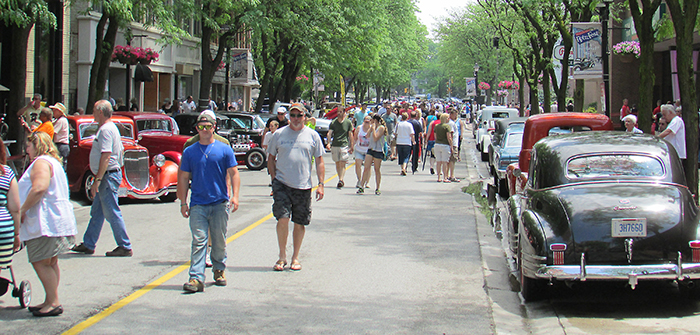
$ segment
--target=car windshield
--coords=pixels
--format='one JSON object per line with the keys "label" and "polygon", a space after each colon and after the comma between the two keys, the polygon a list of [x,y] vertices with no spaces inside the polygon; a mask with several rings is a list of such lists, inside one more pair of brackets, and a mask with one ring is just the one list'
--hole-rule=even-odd
{"label": "car windshield", "polygon": [[510,116],[509,112],[493,112],[492,114],[492,118],[509,118]]}
{"label": "car windshield", "polygon": [[665,174],[662,162],[655,158],[649,156],[634,154],[606,154],[604,155],[595,155],[579,157],[571,159],[567,164],[567,177],[571,179],[586,179],[612,177],[616,178],[621,177],[661,177]]}
{"label": "car windshield", "polygon": [[522,143],[523,133],[511,133],[507,135],[505,147],[521,147]]}
{"label": "car windshield", "polygon": [[[94,137],[98,130],[98,125],[96,122],[80,124],[80,138],[85,139],[90,137]],[[132,139],[133,137],[132,129],[132,125],[130,124],[118,122],[114,122],[118,129],[121,137]]]}
{"label": "car windshield", "polygon": [[137,120],[136,123],[139,132],[144,131],[159,131],[172,132],[172,125],[169,120],[161,119],[151,119],[147,120]]}
{"label": "car windshield", "polygon": [[251,128],[252,120],[251,118],[241,117],[231,116],[230,118],[231,124],[233,129],[238,129],[236,130],[243,129],[249,129]]}

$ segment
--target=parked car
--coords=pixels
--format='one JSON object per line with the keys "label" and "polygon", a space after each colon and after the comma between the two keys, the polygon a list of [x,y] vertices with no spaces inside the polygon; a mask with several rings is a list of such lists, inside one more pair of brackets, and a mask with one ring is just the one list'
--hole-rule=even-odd
{"label": "parked car", "polygon": [[323,118],[316,118],[316,125],[315,129],[319,134],[322,140],[324,147],[326,146],[326,139],[328,134],[330,123],[333,121]]}
{"label": "parked car", "polygon": [[495,167],[497,166],[494,162],[494,154],[499,148],[497,147],[501,146],[501,141],[507,131],[511,125],[520,125],[520,131],[528,117],[512,117],[514,118],[497,119],[494,125],[494,129],[488,149],[488,154],[489,170],[491,174],[495,176]]}
{"label": "parked car", "polygon": [[259,115],[239,112],[223,112],[222,115],[229,117],[227,128],[235,130],[236,135],[248,135],[252,141],[261,146],[262,144],[262,138],[265,127],[265,123]]}
{"label": "parked car", "polygon": [[124,116],[132,119],[136,125],[138,133],[137,134],[138,144],[148,148],[151,162],[156,155],[161,154],[168,160],[175,162],[179,167],[181,159],[184,144],[191,136],[179,135],[179,127],[173,118],[164,114],[149,112],[115,112],[114,115]]}
{"label": "parked car", "polygon": [[[217,121],[217,128],[216,133],[229,141],[236,156],[238,164],[245,165],[250,170],[262,170],[266,165],[266,155],[259,144],[252,140],[251,135],[245,134],[239,134],[234,127],[230,118],[222,114],[216,113]],[[199,113],[185,113],[176,115],[175,119],[183,133],[192,135],[197,134],[195,127]]]}
{"label": "parked car", "polygon": [[530,177],[522,193],[512,196],[508,203],[508,225],[511,251],[516,255],[522,295],[527,302],[546,297],[548,284],[593,281],[606,281],[627,283],[633,290],[640,281],[677,281],[680,290],[696,296],[700,277],[700,238],[698,228],[698,208],[686,184],[683,166],[673,146],[662,140],[649,135],[618,132],[583,132],[543,138],[534,145],[531,151]]}
{"label": "parked car", "polygon": [[499,195],[506,200],[509,196],[507,184],[505,180],[506,174],[506,168],[511,164],[517,161],[521,149],[523,133],[523,125],[515,123],[511,125],[507,130],[502,140],[499,141],[499,145],[494,147],[493,161],[493,168],[494,184],[497,188]]}
{"label": "parked car", "polygon": [[482,161],[488,161],[488,145],[490,144],[491,136],[491,132],[496,128],[489,121],[493,119],[498,119],[518,117],[519,113],[518,109],[494,106],[483,108],[479,120],[479,126],[474,135],[475,136],[477,149],[481,152],[481,157]]}
{"label": "parked car", "polygon": [[562,113],[552,113],[540,114],[529,117],[525,123],[522,146],[517,163],[513,163],[507,167],[506,176],[510,195],[519,193],[527,182],[530,159],[530,152],[534,144],[541,139],[550,135],[559,134],[566,132],[595,131],[604,131],[613,130],[613,124],[607,116],[593,113],[580,113],[564,112]]}
{"label": "parked car", "polygon": [[[157,198],[167,202],[174,201],[176,197],[178,165],[174,162],[166,159],[163,154],[158,154],[149,160],[149,152],[147,148],[138,144],[136,140],[136,129],[132,119],[121,116],[113,116],[111,119],[120,131],[124,152],[124,164],[122,168],[123,178],[117,196],[138,199],[153,199]],[[94,200],[89,191],[94,180],[94,176],[89,167],[89,155],[93,141],[98,129],[98,125],[94,120],[92,115],[83,115],[79,116],[67,116],[70,127],[69,142],[71,149],[67,162],[67,176],[71,192],[81,192],[90,201]]]}

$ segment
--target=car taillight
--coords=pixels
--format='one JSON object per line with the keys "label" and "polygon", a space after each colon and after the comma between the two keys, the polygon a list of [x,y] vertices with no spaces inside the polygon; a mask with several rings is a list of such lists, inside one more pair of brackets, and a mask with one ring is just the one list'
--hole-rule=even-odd
{"label": "car taillight", "polygon": [[553,253],[553,264],[556,265],[563,265],[564,263],[564,253],[567,248],[567,245],[562,243],[556,243],[550,245],[550,249]]}
{"label": "car taillight", "polygon": [[689,245],[692,250],[692,263],[696,263],[700,262],[700,240],[689,241]]}

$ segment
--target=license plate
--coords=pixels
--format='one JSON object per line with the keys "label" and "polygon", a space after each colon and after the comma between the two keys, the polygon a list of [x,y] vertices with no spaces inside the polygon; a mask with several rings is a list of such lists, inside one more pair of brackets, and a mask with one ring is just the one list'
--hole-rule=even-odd
{"label": "license plate", "polygon": [[612,237],[647,237],[647,223],[646,218],[623,218],[621,219],[612,219]]}
{"label": "license plate", "polygon": [[118,191],[118,197],[126,197],[127,195],[127,188],[119,188]]}

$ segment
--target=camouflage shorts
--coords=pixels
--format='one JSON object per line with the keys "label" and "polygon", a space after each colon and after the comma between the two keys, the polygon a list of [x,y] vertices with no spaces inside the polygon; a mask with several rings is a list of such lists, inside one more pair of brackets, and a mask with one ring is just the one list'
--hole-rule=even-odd
{"label": "camouflage shorts", "polygon": [[296,189],[289,187],[276,179],[272,181],[273,201],[272,210],[273,214],[277,220],[284,218],[290,218],[294,223],[302,225],[307,225],[310,223],[311,215],[311,189]]}

